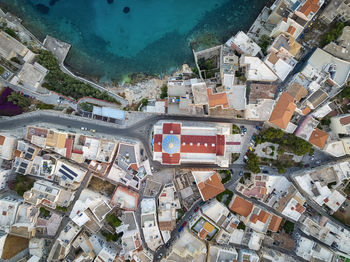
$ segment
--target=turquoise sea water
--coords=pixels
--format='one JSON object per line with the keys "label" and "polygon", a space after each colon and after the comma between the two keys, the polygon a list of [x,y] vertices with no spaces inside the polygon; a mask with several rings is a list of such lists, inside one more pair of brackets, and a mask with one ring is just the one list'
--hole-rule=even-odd
{"label": "turquoise sea water", "polygon": [[[193,60],[191,45],[197,48],[208,47],[225,41],[231,35],[240,30],[247,30],[266,3],[266,0],[115,0],[110,4],[105,0],[0,0],[0,6],[22,18],[24,25],[42,40],[47,33],[73,45],[65,63],[75,70],[84,74],[98,76],[106,79],[119,80],[125,75],[138,72],[153,74],[167,73],[185,62],[192,64]],[[38,4],[44,5],[50,9],[38,8]],[[125,7],[129,7],[129,13],[122,12]]]}

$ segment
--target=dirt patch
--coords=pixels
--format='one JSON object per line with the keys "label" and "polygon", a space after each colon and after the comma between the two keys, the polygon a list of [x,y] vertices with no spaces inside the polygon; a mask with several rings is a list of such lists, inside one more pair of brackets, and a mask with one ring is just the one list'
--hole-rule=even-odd
{"label": "dirt patch", "polygon": [[114,185],[95,176],[93,176],[90,181],[88,188],[92,190],[103,194],[111,198],[115,189],[115,185]]}
{"label": "dirt patch", "polygon": [[8,235],[5,241],[3,249],[2,259],[9,259],[16,255],[18,253],[28,248],[29,242],[29,240],[25,238],[9,235]]}
{"label": "dirt patch", "polygon": [[336,219],[340,221],[346,225],[350,226],[350,200],[347,199],[341,208],[339,208],[337,212],[335,212],[332,216]]}

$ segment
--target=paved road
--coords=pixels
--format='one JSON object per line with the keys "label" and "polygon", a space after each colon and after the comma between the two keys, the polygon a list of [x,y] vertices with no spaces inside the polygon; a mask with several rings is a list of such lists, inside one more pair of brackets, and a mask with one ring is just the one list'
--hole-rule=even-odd
{"label": "paved road", "polygon": [[[92,172],[88,171],[83,180],[80,186],[75,192],[74,198],[70,205],[68,209],[65,213],[56,234],[53,238],[53,239],[57,239],[59,235],[61,232],[71,220],[69,217],[74,205],[79,198],[81,194],[81,193],[87,186],[89,182],[92,175]],[[50,252],[52,248],[55,242],[56,241],[53,241],[48,249]]]}
{"label": "paved road", "polygon": [[[194,214],[195,212],[193,211],[203,203],[200,199],[196,204],[193,205],[191,209],[187,211],[184,215],[177,223],[175,229],[171,232],[171,236],[168,242],[169,243],[171,244],[172,243],[178,238],[180,233],[178,231],[179,229],[185,221],[189,221],[190,216],[192,217]],[[166,244],[162,246],[154,253],[154,261],[158,261],[160,260],[162,256],[166,255],[166,251],[168,251],[172,249],[166,246],[168,245]],[[188,226],[188,225],[189,224],[185,225]]]}
{"label": "paved road", "polygon": [[[32,113],[29,118],[25,113],[15,118],[0,119],[0,130],[12,130],[17,128],[40,123],[47,123],[61,126],[68,130],[77,129],[79,130],[83,126],[89,129],[95,129],[98,134],[102,134],[114,136],[119,136],[131,138],[140,141],[143,145],[147,154],[150,158],[151,165],[156,169],[171,167],[175,166],[166,166],[152,160],[153,153],[151,144],[149,143],[153,128],[153,125],[160,120],[177,121],[206,122],[233,123],[239,125],[261,125],[263,122],[239,119],[233,119],[209,117],[183,116],[161,115],[156,115],[146,119],[126,128],[115,124],[111,124],[101,121],[88,119],[81,117],[74,116],[74,118],[67,115],[61,115],[53,113],[39,112]],[[179,167],[187,168],[186,167],[218,168],[218,165],[193,164],[183,164]],[[234,164],[230,168],[240,169],[244,166],[241,164]]]}

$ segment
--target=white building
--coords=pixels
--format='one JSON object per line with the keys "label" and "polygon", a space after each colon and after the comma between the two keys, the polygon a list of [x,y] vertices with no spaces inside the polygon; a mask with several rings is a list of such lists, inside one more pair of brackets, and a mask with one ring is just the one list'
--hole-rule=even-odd
{"label": "white building", "polygon": [[17,139],[13,137],[4,134],[0,134],[0,158],[7,160],[12,160],[14,156],[13,154],[15,149],[16,149],[17,143]]}
{"label": "white building", "polygon": [[278,76],[262,61],[257,57],[248,56],[242,55],[240,59],[240,64],[243,68],[244,67],[246,79],[250,81],[273,82],[278,80]]}
{"label": "white building", "polygon": [[239,31],[236,35],[232,37],[226,42],[226,46],[230,47],[238,52],[238,53],[251,56],[256,56],[261,50],[260,46],[258,45],[242,31]]}
{"label": "white building", "polygon": [[164,244],[160,231],[158,227],[157,218],[156,203],[154,198],[143,198],[141,202],[141,224],[143,231],[144,237],[148,247],[149,248],[153,251],[154,251],[160,246]]}

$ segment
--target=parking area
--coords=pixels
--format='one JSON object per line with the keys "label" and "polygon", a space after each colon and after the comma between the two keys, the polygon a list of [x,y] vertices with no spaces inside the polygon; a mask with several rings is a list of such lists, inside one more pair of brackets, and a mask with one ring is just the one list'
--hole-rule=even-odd
{"label": "parking area", "polygon": [[252,137],[253,136],[257,135],[259,132],[258,128],[262,128],[261,127],[257,127],[254,125],[239,125],[242,137],[242,142],[241,152],[239,158],[233,163],[236,164],[244,164],[244,159],[246,158],[247,160],[246,153],[249,148],[253,146],[253,142]]}

